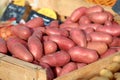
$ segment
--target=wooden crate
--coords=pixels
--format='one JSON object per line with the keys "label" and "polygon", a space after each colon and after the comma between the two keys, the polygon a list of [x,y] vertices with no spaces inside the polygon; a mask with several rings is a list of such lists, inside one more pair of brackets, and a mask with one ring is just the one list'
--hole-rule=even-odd
{"label": "wooden crate", "polygon": [[[4,55],[0,53],[0,80],[47,80],[46,70],[37,65],[32,64],[18,59],[14,58],[10,56]],[[120,55],[120,52],[119,52],[117,53],[116,53],[106,58],[102,59],[99,60],[86,66],[82,68],[71,72],[63,76],[59,77],[58,77],[55,79],[53,80],[79,80],[88,79],[98,74],[101,69],[105,68],[112,63],[112,58],[117,55]]]}
{"label": "wooden crate", "polygon": [[26,62],[23,61],[6,55],[4,55],[0,53],[0,80],[47,80],[46,77],[46,70],[41,68],[41,67],[30,63]]}

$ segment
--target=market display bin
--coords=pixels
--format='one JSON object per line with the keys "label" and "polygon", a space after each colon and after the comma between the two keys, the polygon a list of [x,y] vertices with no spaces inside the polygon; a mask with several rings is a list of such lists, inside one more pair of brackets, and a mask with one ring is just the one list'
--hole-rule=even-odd
{"label": "market display bin", "polygon": [[[44,69],[40,66],[30,63],[23,61],[7,55],[5,55],[1,53],[0,54],[0,80],[47,80],[47,77],[46,70]],[[112,63],[112,60],[114,56],[119,55],[120,55],[120,52],[118,52],[110,56],[99,60],[84,67],[80,69],[78,69],[67,74],[60,77],[55,78],[54,80],[85,80],[90,78],[98,74],[101,69],[105,68],[110,64]],[[81,6],[85,6],[88,7],[93,6],[93,4],[85,3],[84,0],[58,0],[60,1],[56,0],[51,0],[52,1],[48,4],[50,5],[44,4],[50,0],[39,0],[41,1],[41,3],[40,7],[49,7],[53,9],[60,15],[64,17],[67,16],[71,16],[69,15],[73,12],[72,11]],[[112,11],[111,7],[105,6],[103,6],[105,10],[110,11],[114,16],[115,20],[119,22],[120,20],[119,14],[118,16],[114,11]]]}
{"label": "market display bin", "polygon": [[[47,80],[46,70],[37,65],[32,64],[18,59],[5,55],[1,53],[0,54],[0,80]],[[96,75],[98,75],[98,73],[99,73],[101,69],[105,68],[112,63],[112,60],[114,56],[119,55],[120,55],[120,52],[116,53],[106,58],[102,59],[99,60],[86,66],[82,68],[71,72],[67,74],[60,77],[55,78],[54,80],[83,80],[88,79]]]}

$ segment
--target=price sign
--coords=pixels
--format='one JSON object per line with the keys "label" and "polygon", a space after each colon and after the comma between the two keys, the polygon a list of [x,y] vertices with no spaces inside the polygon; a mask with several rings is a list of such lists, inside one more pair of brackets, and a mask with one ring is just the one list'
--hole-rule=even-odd
{"label": "price sign", "polygon": [[16,18],[16,20],[18,23],[21,19],[26,9],[25,7],[20,6],[10,3],[7,7],[4,13],[3,14],[2,18],[0,19],[3,21],[4,21],[8,20],[12,18]]}

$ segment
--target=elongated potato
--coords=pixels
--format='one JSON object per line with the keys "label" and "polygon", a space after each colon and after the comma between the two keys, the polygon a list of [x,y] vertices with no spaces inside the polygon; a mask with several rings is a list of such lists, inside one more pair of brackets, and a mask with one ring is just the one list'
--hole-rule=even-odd
{"label": "elongated potato", "polygon": [[7,45],[8,49],[13,56],[20,59],[28,62],[32,62],[33,60],[33,56],[32,55],[25,46],[21,43],[13,40],[13,41],[10,39],[7,40]]}
{"label": "elongated potato", "polygon": [[76,63],[72,62],[70,62],[64,66],[63,67],[60,73],[60,77],[61,76],[70,72],[77,69],[77,67]]}
{"label": "elongated potato", "polygon": [[108,16],[107,13],[103,12],[95,12],[88,15],[88,16],[91,21],[95,23],[102,24],[103,24],[108,20]]}
{"label": "elongated potato", "polygon": [[27,27],[23,26],[18,26],[20,25],[11,27],[11,31],[17,36],[22,39],[27,40],[32,34],[31,30]]}
{"label": "elongated potato", "polygon": [[43,32],[39,29],[41,27],[39,27],[35,29],[34,30],[34,31],[32,35],[33,36],[35,36],[41,40],[42,40],[43,34]]}
{"label": "elongated potato", "polygon": [[84,13],[89,14],[96,12],[103,12],[104,10],[101,6],[97,5],[95,6],[89,7],[86,11],[86,12]]}
{"label": "elongated potato", "polygon": [[73,22],[75,22],[79,20],[81,16],[82,16],[86,13],[84,12],[88,9],[85,7],[81,7],[79,8],[78,8],[72,12],[71,17],[70,15],[70,20]]}
{"label": "elongated potato", "polygon": [[86,63],[76,63],[78,68],[79,69],[87,65]]}
{"label": "elongated potato", "polygon": [[91,80],[109,80],[109,78],[102,76],[96,76],[90,79]]}
{"label": "elongated potato", "polygon": [[44,44],[44,52],[47,56],[47,54],[51,54],[57,51],[57,44],[55,42],[51,41],[45,41]]}
{"label": "elongated potato", "polygon": [[112,43],[109,44],[110,47],[120,47],[120,38],[118,37],[113,37],[113,39]]}
{"label": "elongated potato", "polygon": [[99,57],[96,51],[94,50],[89,49],[77,46],[74,47],[70,49],[69,49],[68,53],[70,54],[72,61],[81,62],[86,63],[90,63],[96,61],[98,58]]}
{"label": "elongated potato", "polygon": [[99,57],[104,58],[116,53],[118,51],[114,48],[109,48],[109,49]]}
{"label": "elongated potato", "polygon": [[63,29],[68,27],[73,28],[78,28],[79,26],[79,24],[77,23],[62,23],[61,25],[60,23],[60,28],[64,28]]}
{"label": "elongated potato", "polygon": [[90,24],[91,22],[89,18],[87,17],[89,16],[83,15],[85,16],[81,16],[81,18],[79,20],[79,24]]}
{"label": "elongated potato", "polygon": [[66,64],[70,61],[70,56],[66,51],[60,50],[62,51],[58,51],[52,54],[46,55],[41,58],[40,61],[41,62],[49,64],[51,66],[62,66]]}
{"label": "elongated potato", "polygon": [[56,76],[60,76],[60,73],[62,69],[61,67],[55,67],[54,71]]}
{"label": "elongated potato", "polygon": [[72,29],[70,32],[70,37],[78,46],[85,47],[87,46],[87,39],[85,34],[82,30],[78,29]]}
{"label": "elongated potato", "polygon": [[53,27],[58,28],[59,26],[59,21],[58,20],[54,20],[50,22],[49,27]]}
{"label": "elongated potato", "polygon": [[99,27],[101,27],[102,26],[103,27],[101,24],[93,23],[95,24],[91,23],[89,24],[80,24],[79,28],[83,30],[86,30],[87,28],[91,28],[95,30]]}
{"label": "elongated potato", "polygon": [[33,28],[40,27],[44,26],[44,20],[40,17],[35,17],[37,18],[33,18],[33,19],[28,21],[25,25],[30,28]]}
{"label": "elongated potato", "polygon": [[96,50],[99,54],[100,55],[104,54],[107,50],[108,48],[107,44],[105,42],[95,41],[91,41],[93,42],[88,42],[87,47],[89,49]]}
{"label": "elongated potato", "polygon": [[106,77],[110,79],[113,79],[113,74],[110,70],[106,69],[102,69],[99,74],[101,75],[99,76],[103,76]]}
{"label": "elongated potato", "polygon": [[101,41],[106,43],[109,44],[111,43],[113,39],[111,35],[107,33],[101,32],[92,32],[89,34],[93,42],[94,41]]}
{"label": "elongated potato", "polygon": [[38,40],[40,39],[35,36],[31,36],[30,38],[29,36],[28,42],[28,46],[29,50],[32,54],[35,60],[39,61],[43,55],[43,46],[40,40]]}
{"label": "elongated potato", "polygon": [[120,64],[116,62],[114,62],[112,63],[105,68],[113,72],[114,73],[120,70]]}
{"label": "elongated potato", "polygon": [[47,80],[53,80],[54,76],[55,77],[53,72],[51,68],[48,64],[40,62],[42,63],[38,64],[43,67],[42,68],[46,69]]}
{"label": "elongated potato", "polygon": [[70,39],[66,37],[62,36],[55,35],[51,35],[50,37],[49,35],[49,40],[56,42],[60,49],[65,50],[66,50],[66,51],[75,46],[75,43]]}
{"label": "elongated potato", "polygon": [[68,36],[68,31],[64,29],[56,28],[52,27],[51,29],[51,27],[47,27],[45,31],[46,34],[49,35],[55,35]]}
{"label": "elongated potato", "polygon": [[114,25],[99,27],[95,30],[98,31],[104,32],[110,34],[113,36],[120,36],[120,25],[116,25],[118,24]]}
{"label": "elongated potato", "polygon": [[0,39],[0,53],[7,54],[7,44],[5,40],[1,38]]}

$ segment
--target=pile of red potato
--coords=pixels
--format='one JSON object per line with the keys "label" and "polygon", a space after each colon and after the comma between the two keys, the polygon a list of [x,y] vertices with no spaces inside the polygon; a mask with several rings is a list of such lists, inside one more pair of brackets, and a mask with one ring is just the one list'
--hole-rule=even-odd
{"label": "pile of red potato", "polygon": [[38,17],[31,20],[24,24],[20,24],[12,26],[8,26],[0,29],[0,37],[1,35],[0,42],[0,52],[4,54],[10,53],[13,57],[29,62],[42,66],[42,67],[47,69],[48,80],[51,80],[56,77],[61,76],[72,71],[82,67],[98,60],[102,58],[106,57],[119,51],[120,49],[120,37],[119,39],[120,33],[120,25],[116,22],[114,21],[113,16],[110,12],[106,11],[101,7],[99,5],[87,8],[85,7],[81,7],[75,10],[71,15],[71,16],[66,19],[66,21],[61,24],[59,24],[57,20],[51,22],[48,26],[44,26],[44,22],[42,18]]}

